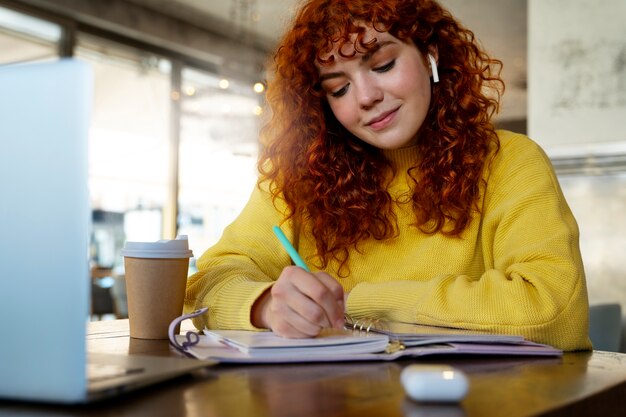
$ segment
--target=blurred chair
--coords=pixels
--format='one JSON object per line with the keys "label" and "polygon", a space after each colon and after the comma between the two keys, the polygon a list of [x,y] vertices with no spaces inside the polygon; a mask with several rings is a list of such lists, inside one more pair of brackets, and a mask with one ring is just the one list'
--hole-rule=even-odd
{"label": "blurred chair", "polygon": [[97,320],[102,320],[104,316],[109,315],[114,313],[113,308],[113,301],[109,285],[107,285],[107,279],[111,279],[112,271],[111,269],[97,266],[93,266],[90,271],[91,279],[91,318]]}
{"label": "blurred chair", "polygon": [[125,274],[117,274],[114,278],[115,280],[113,285],[111,288],[111,293],[113,301],[114,311],[116,318],[121,319],[128,318],[128,313],[127,300],[125,278]]}
{"label": "blurred chair", "polygon": [[623,326],[622,321],[621,304],[613,303],[615,304],[605,304],[591,305],[589,311],[589,333],[593,346],[593,350],[612,351],[616,352],[620,351],[620,346],[622,339],[622,330]]}
{"label": "blurred chair", "polygon": [[105,288],[98,285],[99,284],[92,283],[91,288],[91,312],[92,320],[102,320],[104,316],[109,315],[114,313],[113,307],[113,303],[110,291],[110,288]]}

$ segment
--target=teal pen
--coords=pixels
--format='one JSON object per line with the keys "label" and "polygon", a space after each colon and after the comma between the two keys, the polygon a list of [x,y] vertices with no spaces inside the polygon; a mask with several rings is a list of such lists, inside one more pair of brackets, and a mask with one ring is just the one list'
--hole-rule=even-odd
{"label": "teal pen", "polygon": [[291,243],[280,228],[279,226],[273,226],[273,230],[276,235],[283,246],[295,264],[303,269],[308,272],[311,272],[307,266]]}

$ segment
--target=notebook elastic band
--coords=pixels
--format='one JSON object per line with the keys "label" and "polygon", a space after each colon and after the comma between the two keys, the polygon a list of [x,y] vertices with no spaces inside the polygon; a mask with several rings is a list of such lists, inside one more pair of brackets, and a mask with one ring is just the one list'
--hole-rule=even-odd
{"label": "notebook elastic band", "polygon": [[182,321],[196,317],[205,313],[209,309],[205,307],[188,314],[183,315],[177,318],[171,322],[169,326],[168,333],[170,343],[180,350],[185,351],[191,347],[199,343],[200,337],[198,333],[193,331],[188,331],[185,336],[186,341],[180,344],[176,338],[175,332],[177,326],[179,326]]}

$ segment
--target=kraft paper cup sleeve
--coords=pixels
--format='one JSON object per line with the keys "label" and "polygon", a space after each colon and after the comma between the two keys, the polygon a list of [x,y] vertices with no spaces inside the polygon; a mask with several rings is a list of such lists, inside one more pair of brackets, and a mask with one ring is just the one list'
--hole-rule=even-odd
{"label": "kraft paper cup sleeve", "polygon": [[167,332],[170,322],[182,314],[189,262],[192,253],[188,248],[188,243],[186,239],[178,239],[169,241],[149,242],[127,242],[122,252],[124,259],[130,334],[132,338],[151,339],[168,339]]}

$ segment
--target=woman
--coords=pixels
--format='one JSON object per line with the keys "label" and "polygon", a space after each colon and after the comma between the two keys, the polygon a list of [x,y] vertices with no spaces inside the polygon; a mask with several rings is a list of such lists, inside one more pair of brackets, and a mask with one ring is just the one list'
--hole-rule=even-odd
{"label": "woman", "polygon": [[[324,327],[342,327],[344,311],[356,319],[366,317],[519,335],[566,350],[588,349],[588,303],[576,223],[564,199],[549,160],[539,147],[523,135],[495,130],[489,118],[497,111],[502,82],[499,77],[500,62],[489,58],[474,40],[473,35],[433,0],[309,0],[302,8],[276,50],[274,78],[268,83],[267,100],[273,116],[263,130],[259,184],[239,217],[225,230],[221,240],[198,260],[199,272],[188,280],[186,311],[208,305],[209,313],[196,321],[198,328],[270,329],[286,337],[316,336]],[[290,258],[270,230],[279,223],[313,272],[291,265]]]}

